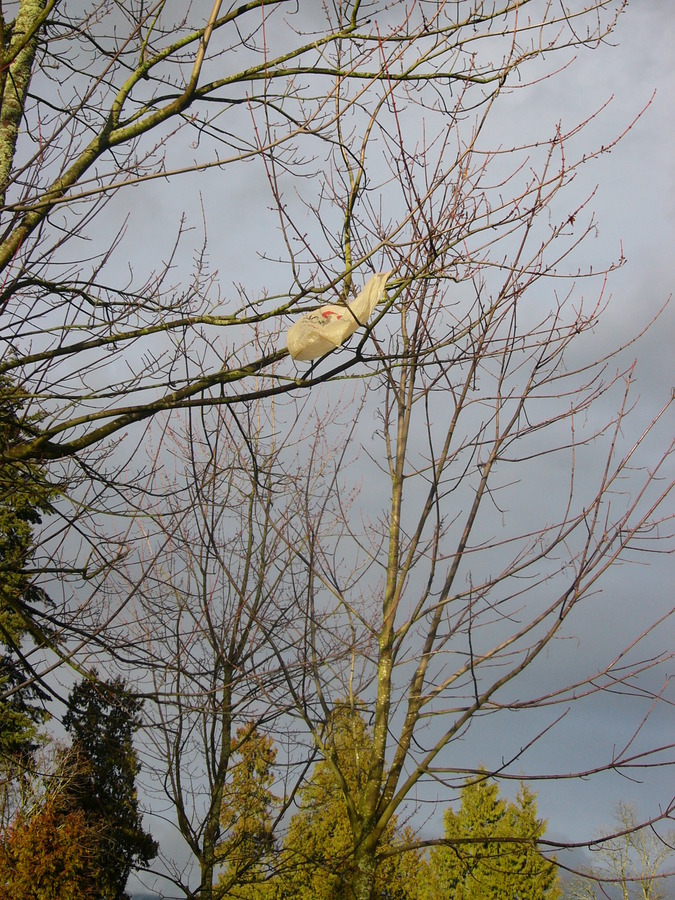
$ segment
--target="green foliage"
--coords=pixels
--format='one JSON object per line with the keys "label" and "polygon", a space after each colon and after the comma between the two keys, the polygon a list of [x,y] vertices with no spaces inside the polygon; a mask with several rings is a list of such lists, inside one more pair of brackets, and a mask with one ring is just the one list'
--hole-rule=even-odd
{"label": "green foliage", "polygon": [[7,695],[0,702],[0,766],[5,777],[13,778],[19,776],[29,764],[38,745],[37,733],[39,725],[48,715],[41,705],[45,695],[37,686],[24,684],[24,673],[20,664],[9,652],[0,656],[0,690]]}
{"label": "green foliage", "polygon": [[55,771],[27,777],[21,805],[0,837],[0,900],[20,898],[31,900],[124,900],[126,880],[134,864],[147,862],[157,854],[157,844],[142,829],[134,782],[140,768],[133,745],[133,736],[140,723],[140,702],[120,681],[98,682],[93,672],[91,677],[75,687],[69,698],[64,724],[72,739],[71,746],[63,750],[49,748]]}
{"label": "green foliage", "polygon": [[455,900],[556,900],[560,895],[555,864],[542,856],[537,850],[537,842],[545,832],[546,823],[537,818],[535,795],[523,785],[514,804],[500,798],[497,784],[486,777],[479,777],[468,781],[462,792],[461,810],[456,814],[450,808],[445,815],[445,838],[448,843],[431,850],[423,895],[424,900],[439,900],[446,897]]}
{"label": "green foliage", "polygon": [[22,611],[26,604],[42,600],[42,592],[32,583],[31,576],[25,569],[33,551],[33,527],[41,523],[41,513],[51,511],[51,503],[58,489],[48,482],[45,469],[38,464],[13,461],[7,457],[8,451],[19,444],[27,426],[22,420],[23,394],[6,379],[0,379],[0,623],[2,640],[5,644],[26,632],[26,618]]}
{"label": "green foliage", "polygon": [[57,487],[48,481],[45,469],[36,463],[11,461],[7,457],[8,451],[19,443],[30,424],[23,421],[24,396],[9,380],[0,378],[0,768],[7,783],[22,775],[37,746],[36,738],[38,727],[47,717],[44,707],[45,694],[30,679],[31,673],[25,668],[22,645],[27,635],[34,632],[34,614],[37,607],[47,602],[46,595],[35,583],[28,567],[34,552],[34,526],[41,524],[41,514],[51,510],[51,502],[58,492]]}
{"label": "green foliage", "polygon": [[[277,861],[277,874],[265,884],[257,885],[254,892],[234,893],[230,895],[265,900],[331,900],[351,896],[350,887],[354,872],[354,835],[346,798],[357,808],[364,790],[372,749],[372,738],[361,715],[346,705],[335,709],[329,725],[332,732],[329,744],[333,751],[331,760],[324,759],[316,764],[309,780],[298,793],[298,812],[292,817],[286,839]],[[378,863],[374,900],[413,900],[416,896],[416,879],[421,864],[416,853],[396,854],[396,844],[411,838],[407,830],[398,830],[395,817],[384,832],[378,846]]]}
{"label": "green foliage", "polygon": [[135,781],[140,768],[132,737],[141,724],[139,715],[142,703],[119,679],[101,683],[92,672],[92,678],[84,680],[74,688],[69,698],[64,724],[73,742],[68,756],[74,773],[66,792],[70,808],[83,811],[89,825],[95,825],[99,834],[100,865],[96,880],[99,900],[119,900],[126,897],[124,890],[129,873],[135,864],[146,864],[157,855],[158,845],[143,829],[138,804]]}
{"label": "green foliage", "polygon": [[244,880],[255,881],[261,872],[261,867],[269,858],[274,848],[273,823],[274,811],[280,802],[271,790],[274,778],[273,770],[277,753],[272,739],[259,733],[253,722],[239,728],[231,745],[232,777],[224,790],[220,821],[224,839],[219,846],[218,858],[226,863],[226,871],[221,879],[221,884],[236,884]]}

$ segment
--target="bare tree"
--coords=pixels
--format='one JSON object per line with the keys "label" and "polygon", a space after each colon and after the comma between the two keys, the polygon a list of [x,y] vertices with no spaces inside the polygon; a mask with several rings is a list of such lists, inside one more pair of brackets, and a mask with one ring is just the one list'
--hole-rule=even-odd
{"label": "bare tree", "polygon": [[627,803],[619,803],[616,808],[613,825],[615,836],[603,839],[599,845],[593,848],[596,860],[587,880],[577,880],[569,889],[569,897],[581,900],[593,900],[600,895],[611,896],[617,889],[624,900],[662,900],[666,895],[666,878],[673,875],[667,871],[666,864],[674,852],[675,833],[662,836],[651,826],[641,827],[634,806]]}
{"label": "bare tree", "polygon": [[[653,476],[665,471],[673,446],[667,441],[655,464],[636,479],[635,464],[641,441],[627,450],[620,436],[625,431],[632,366],[609,375],[611,358],[575,366],[567,363],[574,340],[595,322],[597,307],[586,314],[562,301],[549,308],[529,309],[523,291],[547,273],[540,263],[541,242],[529,253],[530,223],[524,224],[520,259],[492,289],[482,274],[475,281],[475,300],[464,321],[449,321],[436,283],[402,295],[399,321],[383,352],[385,358],[398,357],[399,365],[383,367],[378,391],[380,425],[350,461],[371,485],[380,473],[389,484],[389,508],[363,508],[361,522],[346,521],[334,543],[315,548],[314,564],[325,593],[307,595],[308,617],[321,623],[309,639],[319,706],[310,712],[303,696],[296,699],[327,758],[338,762],[322,728],[332,704],[346,694],[372,711],[374,746],[368,781],[360,797],[346,795],[360,874],[352,885],[355,898],[371,897],[379,836],[399,807],[424,780],[453,793],[461,766],[451,747],[490,714],[496,734],[500,715],[563,706],[605,690],[642,692],[646,717],[662,699],[640,676],[672,657],[666,652],[640,660],[636,644],[662,621],[644,623],[630,645],[605,660],[595,659],[593,670],[541,692],[523,676],[557,637],[569,634],[608,568],[659,533],[659,508],[672,487],[667,479],[657,487]],[[634,753],[633,742],[646,723],[639,715],[632,740],[610,752],[596,770],[632,770],[662,759],[664,746]],[[530,495],[529,478],[543,456],[559,453],[569,467],[565,485],[552,486],[540,503]],[[330,640],[353,640],[358,648],[355,666],[326,670],[321,645]],[[537,724],[510,760],[499,747],[497,773],[504,779],[527,764],[526,750],[542,735]],[[618,395],[618,411],[598,425],[593,408],[611,393]],[[629,476],[634,487],[630,493],[617,488]],[[347,572],[341,566],[344,559],[355,560]]]}
{"label": "bare tree", "polygon": [[[650,678],[668,653],[640,655],[639,641],[663,623],[647,620],[629,643],[575,678],[539,691],[526,677],[559,637],[569,636],[611,566],[670,539],[665,511],[672,443],[660,433],[669,404],[631,439],[633,361],[624,349],[597,352],[589,340],[607,307],[606,278],[621,259],[583,268],[578,249],[596,228],[589,202],[572,184],[580,168],[612,146],[588,146],[588,118],[565,127],[555,120],[511,141],[494,131],[499,106],[606,40],[625,4],[622,0],[586,0],[573,9],[541,0],[330,3],[307,10],[285,0],[261,0],[210,9],[159,2],[90,3],[75,11],[57,0],[19,0],[3,18],[0,155],[3,377],[22,386],[22,436],[4,455],[4,465],[33,458],[48,464],[64,488],[60,519],[49,522],[34,569],[49,585],[54,607],[24,609],[35,642],[25,677],[46,684],[61,661],[150,673],[156,713],[155,747],[181,832],[201,865],[201,894],[208,897],[234,721],[250,720],[288,737],[288,764],[302,768],[319,751],[341,776],[328,725],[333,705],[346,700],[371,713],[374,747],[363,791],[356,797],[341,778],[355,845],[354,898],[371,898],[381,838],[392,819],[426,781],[451,796],[472,766],[450,754],[464,734],[490,716],[558,708],[606,689],[635,691],[654,709],[662,701]],[[234,191],[248,165],[259,197],[259,286],[224,285],[208,256],[208,190]],[[343,350],[308,364],[289,361],[281,332],[301,314],[349,301],[374,272],[391,273],[378,311]],[[143,256],[147,226],[166,236],[160,217],[135,229],[132,200],[139,190],[151,205],[161,184],[179,209],[198,178],[206,196],[176,223],[173,241]],[[631,741],[591,768],[623,770],[650,764],[661,748],[636,751]],[[522,779],[527,749],[545,729],[537,720],[519,748],[488,771]],[[313,388],[352,428],[337,430],[297,403]],[[258,409],[288,396],[289,405],[261,417],[277,441],[265,445],[254,425]],[[532,481],[553,459],[557,474],[546,497],[533,496]],[[224,227],[236,232],[239,212],[232,202]],[[217,434],[228,434],[222,457],[211,452]],[[197,759],[194,781],[185,783],[186,759]],[[190,235],[204,208],[203,239]],[[175,433],[188,463],[177,467]],[[222,553],[230,533],[235,554]]]}
{"label": "bare tree", "polygon": [[[187,896],[226,897],[230,882],[224,878],[216,888],[213,874],[229,862],[228,847],[235,854],[238,844],[224,841],[223,820],[233,818],[223,807],[232,801],[233,782],[237,784],[237,767],[246,763],[247,744],[269,733],[284,751],[284,764],[273,775],[281,801],[274,814],[275,825],[283,816],[316,751],[304,727],[299,728],[285,680],[300,686],[306,677],[306,665],[299,650],[307,623],[296,597],[309,578],[303,548],[287,545],[288,534],[304,526],[298,492],[325,494],[332,484],[316,489],[316,481],[328,472],[330,454],[323,441],[336,413],[323,411],[322,428],[285,447],[275,430],[276,407],[259,401],[246,410],[233,431],[229,416],[189,417],[184,430],[174,429],[163,445],[176,462],[161,491],[162,505],[149,504],[139,519],[146,530],[146,548],[141,562],[127,570],[128,583],[136,585],[125,632],[114,645],[146,691],[150,706],[146,720],[146,766],[149,792],[158,808],[170,807],[174,823],[190,851],[190,863],[164,856],[166,874]],[[257,860],[231,867],[230,876],[242,882]],[[199,866],[199,886],[194,889],[193,863]],[[310,450],[317,464],[308,466],[303,458]],[[306,406],[319,415],[308,394]]]}

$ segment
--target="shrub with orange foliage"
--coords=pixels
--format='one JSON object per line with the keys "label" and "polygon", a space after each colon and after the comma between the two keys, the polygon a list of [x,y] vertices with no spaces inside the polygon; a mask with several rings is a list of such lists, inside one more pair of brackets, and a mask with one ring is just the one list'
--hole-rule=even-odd
{"label": "shrub with orange foliage", "polygon": [[96,888],[97,881],[98,835],[81,810],[64,811],[57,798],[51,796],[30,814],[18,813],[11,824],[0,839],[0,900],[98,900]]}

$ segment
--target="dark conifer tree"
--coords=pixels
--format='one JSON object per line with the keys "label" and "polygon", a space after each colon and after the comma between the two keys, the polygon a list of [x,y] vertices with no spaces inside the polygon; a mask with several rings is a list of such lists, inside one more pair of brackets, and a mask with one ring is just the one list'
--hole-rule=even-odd
{"label": "dark conifer tree", "polygon": [[133,743],[134,734],[141,725],[140,711],[142,703],[119,677],[113,681],[100,681],[93,672],[91,678],[83,680],[72,690],[63,724],[73,740],[69,753],[74,776],[68,788],[67,803],[84,811],[90,823],[97,822],[100,829],[101,864],[97,875],[100,900],[123,900],[128,876],[135,865],[145,865],[157,855],[158,845],[143,828],[136,790],[136,780],[140,767]]}

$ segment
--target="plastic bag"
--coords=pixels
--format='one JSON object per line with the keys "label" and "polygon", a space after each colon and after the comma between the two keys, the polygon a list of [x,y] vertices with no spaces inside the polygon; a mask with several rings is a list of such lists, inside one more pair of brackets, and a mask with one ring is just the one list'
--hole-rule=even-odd
{"label": "plastic bag", "polygon": [[293,360],[308,361],[316,359],[339,347],[362,325],[366,324],[382,296],[386,282],[391,272],[376,273],[367,283],[357,298],[347,305],[324,305],[319,309],[304,316],[292,325],[287,331],[286,344]]}

